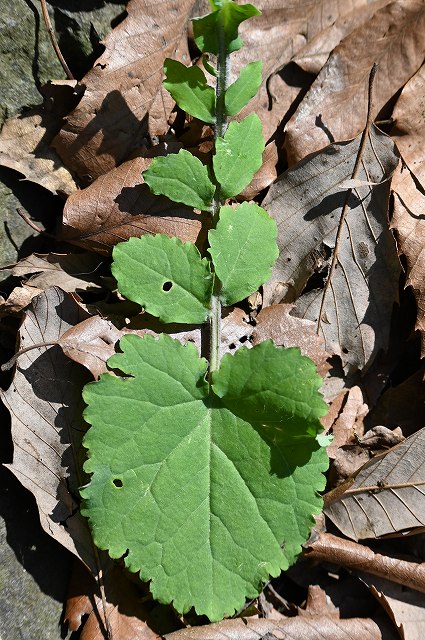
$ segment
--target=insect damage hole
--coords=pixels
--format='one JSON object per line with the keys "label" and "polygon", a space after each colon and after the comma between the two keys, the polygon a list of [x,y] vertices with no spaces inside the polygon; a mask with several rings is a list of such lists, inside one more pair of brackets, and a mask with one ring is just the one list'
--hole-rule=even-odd
{"label": "insect damage hole", "polygon": [[115,478],[113,481],[114,486],[118,488],[122,488],[123,487],[123,483],[121,479]]}
{"label": "insect damage hole", "polygon": [[165,292],[166,292],[170,291],[173,285],[174,284],[170,281],[166,281],[162,286],[162,290]]}

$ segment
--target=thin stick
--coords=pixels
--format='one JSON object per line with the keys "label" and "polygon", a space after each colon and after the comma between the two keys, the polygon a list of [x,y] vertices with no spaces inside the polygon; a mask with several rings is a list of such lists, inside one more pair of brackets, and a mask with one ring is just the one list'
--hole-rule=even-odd
{"label": "thin stick", "polygon": [[29,351],[35,349],[50,346],[55,346],[60,343],[57,341],[48,341],[50,342],[39,343],[26,347],[17,352],[10,360],[5,363],[1,365],[0,369],[3,371],[10,370],[20,356]]}
{"label": "thin stick", "polygon": [[[326,296],[328,292],[335,269],[338,255],[338,249],[345,221],[349,208],[349,200],[354,188],[349,188],[346,193],[344,204],[337,230],[335,245],[330,268],[329,274],[324,287],[317,323],[316,334],[320,333],[322,318]],[[368,102],[366,124],[364,128],[351,178],[352,180],[356,179],[359,172],[371,126],[373,121],[372,114],[372,97],[373,85],[378,66],[375,62],[372,68],[369,76],[368,97]]]}
{"label": "thin stick", "polygon": [[53,47],[60,62],[69,80],[73,80],[75,79],[66,62],[60,50],[50,19],[46,3],[46,0],[40,0],[43,17],[44,21],[50,37]]}
{"label": "thin stick", "polygon": [[19,216],[24,220],[27,225],[40,234],[54,239],[56,240],[56,237],[54,235],[47,232],[43,229],[35,224],[26,214],[21,208],[17,208],[16,210]]}

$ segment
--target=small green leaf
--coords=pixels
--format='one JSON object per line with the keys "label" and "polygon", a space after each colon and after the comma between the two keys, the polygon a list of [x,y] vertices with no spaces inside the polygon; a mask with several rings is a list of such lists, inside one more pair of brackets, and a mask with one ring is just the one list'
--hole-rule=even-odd
{"label": "small green leaf", "polygon": [[202,62],[204,67],[209,74],[216,78],[218,74],[216,69],[209,63],[208,56],[209,55],[205,54],[203,55],[202,56]]}
{"label": "small green leaf", "polygon": [[[323,503],[317,492],[325,487],[326,453],[311,434],[318,432],[325,406],[317,390],[319,380],[310,361],[296,350],[275,347],[270,341],[223,358],[222,368],[214,373],[213,386],[219,396],[209,391],[205,378],[207,364],[192,344],[182,345],[165,334],[158,337],[129,335],[120,340],[121,353],[114,355],[107,364],[123,372],[126,378],[103,374],[98,382],[85,385],[86,419],[92,426],[83,440],[90,453],[84,470],[92,474],[90,484],[81,491],[85,502],[83,514],[89,518],[95,543],[116,559],[126,554],[125,563],[131,572],[140,571],[141,578],[149,582],[153,597],[164,603],[172,602],[182,614],[194,606],[198,614],[204,614],[216,621],[242,607],[246,597],[255,598],[270,575],[276,576],[295,560]],[[272,410],[264,410],[264,402],[272,401]]]}
{"label": "small green leaf", "polygon": [[119,291],[129,299],[143,306],[147,312],[159,318],[162,322],[203,323],[208,319],[213,282],[208,260],[202,259],[195,245],[189,242],[184,244],[177,238],[159,234],[154,236],[146,235],[140,238],[134,238],[114,246],[112,272],[118,282]]}
{"label": "small green leaf", "polygon": [[188,67],[178,61],[170,59],[166,59],[164,63],[164,70],[166,77],[163,83],[165,88],[171,95],[181,109],[204,122],[210,123],[214,123],[215,119],[215,92],[213,88],[208,86],[204,74],[200,68],[196,66]]}
{"label": "small green leaf", "polygon": [[244,203],[236,207],[225,206],[220,209],[219,221],[215,230],[210,230],[208,235],[210,245],[209,252],[212,257],[216,273],[222,284],[221,298],[224,304],[229,305],[241,300],[252,293],[271,276],[272,267],[279,254],[276,241],[277,235],[277,229],[276,222],[270,217],[266,211],[254,203]]}
{"label": "small green leaf", "polygon": [[145,181],[154,195],[165,195],[171,200],[182,203],[195,208],[206,211],[210,211],[215,189],[215,185],[210,180],[207,167],[197,158],[183,148],[178,154],[171,154],[167,156],[154,158],[150,166],[143,174]]}
{"label": "small green leaf", "polygon": [[242,69],[238,78],[235,82],[228,87],[225,94],[225,104],[226,114],[231,116],[235,115],[255,96],[258,91],[262,81],[262,61],[257,61],[248,64]]}
{"label": "small green leaf", "polygon": [[250,182],[262,163],[262,156],[265,146],[262,134],[262,128],[260,118],[255,114],[251,114],[240,122],[231,122],[223,138],[216,138],[216,153],[213,159],[214,174],[221,187],[220,193],[221,197],[226,198],[238,195]]}
{"label": "small green leaf", "polygon": [[192,19],[195,42],[201,52],[206,53],[208,52],[217,55],[219,46],[218,35],[220,31],[224,33],[224,37],[226,53],[229,54],[240,49],[243,43],[240,37],[238,37],[238,27],[244,21],[250,18],[262,14],[251,4],[238,5],[233,2],[225,2],[221,3],[215,3],[215,7],[220,7],[212,13],[200,18]]}

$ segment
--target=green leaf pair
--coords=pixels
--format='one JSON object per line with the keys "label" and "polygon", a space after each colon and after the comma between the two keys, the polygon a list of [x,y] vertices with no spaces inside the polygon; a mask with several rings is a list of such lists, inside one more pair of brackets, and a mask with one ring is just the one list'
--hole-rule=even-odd
{"label": "green leaf pair", "polygon": [[[240,122],[232,122],[223,138],[218,138],[216,142],[216,152],[213,158],[213,167],[215,179],[221,186],[220,194],[224,198],[229,198],[238,194],[249,184],[262,163],[262,154],[264,150],[264,142],[261,132],[261,122],[256,114],[251,114]],[[216,185],[210,177],[207,169],[200,160],[182,148],[178,154],[171,154],[167,156],[154,158],[150,166],[144,173],[144,179],[154,194],[159,195],[164,195],[173,200],[204,211],[210,211]]]}
{"label": "green leaf pair", "polygon": [[[119,290],[129,299],[142,305],[148,312],[166,322],[203,323],[209,319],[213,282],[209,260],[202,259],[197,248],[191,243],[183,244],[180,240],[159,234],[155,236],[144,236],[140,238],[131,238],[128,242],[118,244],[114,249],[112,271],[118,282]],[[244,203],[235,208],[228,206],[222,207],[216,229],[209,231],[210,252],[216,273],[222,284],[221,297],[223,303],[229,305],[243,299],[255,291],[271,274],[271,270],[278,254],[276,241],[277,233],[276,223],[265,211],[255,204]]]}
{"label": "green leaf pair", "polygon": [[270,574],[276,576],[296,559],[313,523],[312,515],[321,511],[322,502],[316,491],[324,488],[323,472],[327,466],[326,453],[314,437],[321,429],[319,418],[327,409],[317,390],[320,380],[310,359],[301,356],[298,349],[277,348],[269,341],[224,357],[220,369],[213,374],[211,390],[205,379],[207,363],[189,342],[185,347],[165,334],[158,337],[129,335],[120,340],[121,353],[114,355],[107,364],[127,375],[126,379],[105,374],[84,389],[85,419],[93,425],[83,441],[91,453],[84,470],[93,474],[90,484],[81,492],[86,502],[83,512],[91,522],[95,544],[116,559],[126,554],[125,565],[151,584],[152,595],[163,603],[172,602],[178,611],[185,612],[192,608],[216,621],[242,607],[246,598],[255,597]]}
{"label": "green leaf pair", "polygon": [[212,13],[200,18],[193,19],[193,26],[195,42],[201,52],[206,53],[218,54],[220,50],[221,44],[219,34],[222,34],[224,53],[229,54],[240,49],[243,44],[242,40],[238,35],[238,27],[244,21],[252,17],[261,15],[260,11],[250,4],[238,5],[229,0],[214,1],[210,2],[213,9]]}

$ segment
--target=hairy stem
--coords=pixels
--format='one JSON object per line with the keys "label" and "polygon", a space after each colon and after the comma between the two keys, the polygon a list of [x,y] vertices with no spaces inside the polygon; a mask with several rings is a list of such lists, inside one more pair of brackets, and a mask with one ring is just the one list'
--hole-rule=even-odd
{"label": "hairy stem", "polygon": [[[226,48],[223,27],[219,27],[218,36],[219,47],[217,59],[216,108],[216,117],[214,138],[223,137],[227,127],[227,118],[225,112],[225,92],[228,86],[230,66],[230,57],[226,52]],[[221,332],[221,306],[220,295],[221,283],[216,276],[214,291],[212,298],[210,324],[210,374],[219,368],[220,360]],[[217,185],[214,196],[212,210],[213,224],[214,228],[217,224],[220,208],[223,203],[220,193],[220,185]]]}

